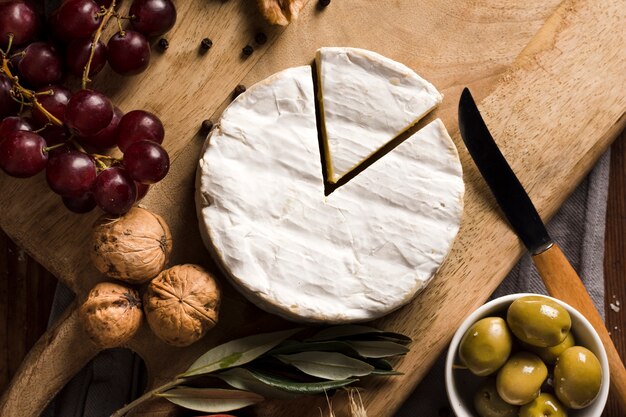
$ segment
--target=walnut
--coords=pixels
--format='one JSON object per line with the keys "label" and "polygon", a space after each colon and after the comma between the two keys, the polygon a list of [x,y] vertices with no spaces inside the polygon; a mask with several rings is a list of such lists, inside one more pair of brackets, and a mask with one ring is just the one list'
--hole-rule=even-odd
{"label": "walnut", "polygon": [[129,340],[136,332],[140,326],[143,315],[141,308],[141,300],[137,291],[118,283],[102,282],[93,287],[86,300],[80,308],[79,314],[84,327],[90,339],[103,348],[109,348],[121,346]]}
{"label": "walnut", "polygon": [[199,266],[187,264],[176,266],[164,271],[150,283],[144,295],[144,308],[149,326],[158,337],[167,343],[176,346],[188,346],[201,338],[217,323],[220,300],[220,290],[215,280],[209,273]]}
{"label": "walnut", "polygon": [[262,14],[267,21],[272,24],[285,26],[298,17],[300,11],[304,6],[308,0],[257,0],[258,6]]}
{"label": "walnut", "polygon": [[115,218],[104,216],[96,223],[92,236],[92,247],[91,258],[96,268],[101,272],[111,278],[122,280],[133,284],[145,282],[159,274],[165,267],[172,249],[172,239],[169,228],[161,217],[143,208],[134,207],[123,217]]}

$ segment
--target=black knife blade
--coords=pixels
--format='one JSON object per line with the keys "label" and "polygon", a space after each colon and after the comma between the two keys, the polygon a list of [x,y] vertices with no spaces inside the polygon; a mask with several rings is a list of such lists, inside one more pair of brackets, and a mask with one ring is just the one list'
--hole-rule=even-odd
{"label": "black knife blade", "polygon": [[524,188],[502,154],[487,127],[469,90],[465,88],[461,95],[458,113],[459,128],[463,140],[471,156],[495,197],[511,226],[532,254],[541,253],[552,245],[552,241],[537,211]]}

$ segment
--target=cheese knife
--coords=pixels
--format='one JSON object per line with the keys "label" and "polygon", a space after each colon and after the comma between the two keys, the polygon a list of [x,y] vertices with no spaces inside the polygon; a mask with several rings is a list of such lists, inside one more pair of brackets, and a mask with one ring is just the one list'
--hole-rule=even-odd
{"label": "cheese knife", "polygon": [[471,156],[495,197],[509,223],[531,254],[534,263],[550,295],[567,303],[582,313],[594,327],[601,339],[606,350],[609,361],[611,388],[619,402],[622,411],[626,413],[626,370],[603,322],[580,278],[559,247],[550,237],[537,211],[525,190],[497,146],[486,125],[469,90],[465,88],[461,95],[458,113],[459,128],[463,140]]}

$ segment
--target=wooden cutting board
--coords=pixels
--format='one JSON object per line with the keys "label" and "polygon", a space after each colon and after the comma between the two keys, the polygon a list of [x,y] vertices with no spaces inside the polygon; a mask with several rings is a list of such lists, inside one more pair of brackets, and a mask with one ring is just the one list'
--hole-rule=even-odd
{"label": "wooden cutting board", "polygon": [[[485,301],[523,252],[458,138],[456,107],[461,88],[468,85],[478,99],[488,125],[545,219],[551,217],[626,123],[626,32],[623,25],[626,15],[623,0],[483,0],[443,2],[437,0],[335,1],[323,11],[311,0],[298,21],[286,28],[269,28],[258,18],[252,0],[178,1],[179,22],[168,36],[171,47],[163,54],[155,53],[148,72],[129,79],[105,72],[99,76],[95,87],[105,90],[124,111],[145,107],[161,116],[167,130],[165,144],[174,161],[168,178],[152,189],[143,205],[165,217],[172,229],[175,245],[172,263],[199,263],[215,270],[202,244],[197,229],[193,198],[196,161],[204,139],[197,131],[203,119],[217,119],[237,83],[249,85],[285,67],[310,63],[319,46],[353,46],[371,49],[411,66],[447,96],[435,115],[442,118],[459,146],[467,187],[463,225],[451,255],[428,288],[407,306],[374,324],[413,336],[412,351],[396,365],[406,375],[388,379],[375,377],[363,383],[363,398],[371,417],[391,416],[425,374],[464,317]],[[14,180],[0,174],[0,227],[82,298],[101,277],[89,263],[87,250],[90,228],[98,213],[80,216],[65,211],[57,197],[47,190],[42,176],[27,180]],[[99,351],[83,334],[73,305],[57,325],[38,342],[0,402],[0,416],[34,417],[73,374]],[[163,345],[144,325],[128,346],[145,358],[152,386],[180,371],[210,346],[247,334],[293,326],[275,317],[261,312],[234,291],[222,277],[226,293],[219,326],[197,344],[181,349]],[[319,416],[318,406],[325,410],[325,399],[313,398],[294,402],[267,402],[255,410],[259,416]],[[269,42],[245,60],[239,51],[262,29],[269,35]],[[155,401],[137,414],[156,416],[174,415],[169,405]],[[211,37],[215,46],[203,56],[197,52],[201,38]],[[346,415],[345,401],[340,394],[333,404],[339,416]]]}

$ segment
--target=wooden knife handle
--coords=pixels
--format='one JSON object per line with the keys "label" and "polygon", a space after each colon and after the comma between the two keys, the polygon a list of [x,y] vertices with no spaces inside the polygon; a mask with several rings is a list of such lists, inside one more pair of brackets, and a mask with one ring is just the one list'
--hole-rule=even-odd
{"label": "wooden knife handle", "polygon": [[533,260],[539,272],[550,295],[569,304],[583,314],[596,330],[605,347],[609,363],[612,394],[617,398],[623,412],[626,413],[626,369],[613,343],[601,317],[580,278],[558,246],[554,244],[551,248],[537,255],[533,256]]}
{"label": "wooden knife handle", "polygon": [[54,327],[50,329],[42,336],[29,353],[9,386],[0,399],[0,417],[39,417],[45,407],[70,379],[101,350],[88,339],[82,328],[78,315],[77,306],[75,302],[66,311]]}

